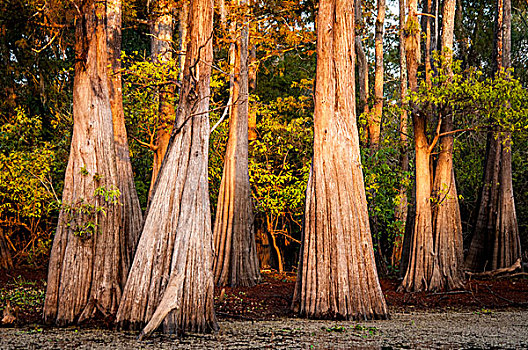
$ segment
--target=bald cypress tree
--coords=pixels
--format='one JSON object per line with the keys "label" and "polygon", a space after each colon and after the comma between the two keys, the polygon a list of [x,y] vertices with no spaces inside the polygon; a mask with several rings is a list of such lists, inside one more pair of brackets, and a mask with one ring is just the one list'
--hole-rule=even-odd
{"label": "bald cypress tree", "polygon": [[302,316],[317,318],[369,319],[387,317],[388,311],[378,280],[370,231],[359,149],[359,138],[356,124],[354,74],[354,4],[352,0],[320,0],[317,24],[317,62],[314,123],[314,152],[311,173],[306,194],[305,218],[299,267],[292,308]]}
{"label": "bald cypress tree", "polygon": [[[479,209],[473,236],[468,255],[465,261],[466,267],[472,271],[492,270],[511,266],[521,255],[520,239],[515,207],[512,178],[511,133],[501,130],[496,126],[492,126],[487,137],[486,164],[485,164],[483,184],[479,198]],[[500,73],[511,67],[511,0],[497,0],[496,11],[496,39],[495,43],[496,65],[496,73]]]}
{"label": "bald cypress tree", "polygon": [[182,89],[171,138],[155,187],[137,250],[117,315],[117,323],[123,328],[143,329],[142,336],[148,335],[162,324],[163,331],[171,333],[198,332],[214,331],[218,328],[213,306],[213,251],[207,169],[209,142],[209,116],[210,78],[213,55],[212,44],[213,4],[212,0],[196,0],[191,3],[189,15],[189,41],[187,46]]}
{"label": "bald cypress tree", "polygon": [[106,1],[84,1],[76,3],[79,10],[76,20],[75,47],[76,58],[73,97],[73,108],[74,124],[68,165],[66,170],[61,209],[50,258],[44,313],[45,321],[61,325],[79,322],[99,315],[108,316],[114,315],[118,307],[126,273],[122,271],[126,265],[127,253],[125,233],[122,229],[118,187],[119,181],[117,170],[115,144],[110,98],[107,75],[108,57],[106,22]]}

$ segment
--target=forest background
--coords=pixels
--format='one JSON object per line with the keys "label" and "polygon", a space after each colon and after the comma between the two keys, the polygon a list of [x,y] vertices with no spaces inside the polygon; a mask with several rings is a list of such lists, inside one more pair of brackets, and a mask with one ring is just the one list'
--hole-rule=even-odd
{"label": "forest background", "polygon": [[[4,0],[0,3],[0,211],[0,243],[18,266],[46,267],[57,222],[73,124],[72,111],[74,51],[72,13],[60,9],[60,2]],[[306,187],[309,175],[313,140],[313,88],[315,73],[315,18],[318,5],[312,1],[258,1],[249,6],[251,94],[250,98],[249,173],[255,208],[257,246],[261,267],[295,271],[299,253]],[[408,128],[408,144],[402,147],[400,134],[399,35],[397,3],[388,0],[383,47],[383,108],[379,149],[372,151],[368,138],[368,121],[377,100],[374,96],[374,46],[376,7],[375,1],[364,1],[362,11],[363,17],[356,29],[366,53],[369,83],[367,108],[357,93],[362,157],[374,246],[379,271],[383,274],[397,273],[399,260],[393,253],[405,230],[405,222],[395,215],[400,202],[402,184],[407,197],[412,198],[414,163],[412,140],[412,128]],[[157,99],[167,92],[164,87],[178,84],[181,51],[179,41],[181,33],[177,30],[182,3],[158,1],[172,9],[171,24],[174,29],[170,46],[173,59],[152,59],[151,24],[155,21],[157,1],[124,1],[122,57],[123,98],[134,178],[142,208],[146,209],[160,133],[164,132],[173,121],[163,119]],[[497,97],[488,89],[494,70],[494,1],[458,1],[455,28],[455,73],[460,82],[473,82],[475,101],[492,104]],[[468,249],[478,209],[479,190],[482,186],[489,117],[470,108],[457,116],[454,129],[464,130],[454,136],[454,164],[463,228],[464,247]],[[223,116],[229,102],[229,29],[218,26],[214,32],[214,61],[211,83],[211,126],[221,121],[211,133],[209,168],[209,183],[212,213],[214,217],[222,173],[229,126]],[[503,126],[512,132],[513,187],[522,248],[526,249],[528,242],[528,148],[527,121],[521,118],[503,121]],[[511,88],[512,96],[526,108],[528,76],[528,2],[521,0],[512,1],[512,49],[511,58],[517,90]],[[419,100],[433,102],[456,99],[455,92],[444,89],[424,89],[419,92]],[[409,169],[403,169],[400,160],[403,153],[410,158]],[[178,95],[172,92],[170,106],[177,103]],[[226,14],[235,17],[239,15],[233,7]]]}

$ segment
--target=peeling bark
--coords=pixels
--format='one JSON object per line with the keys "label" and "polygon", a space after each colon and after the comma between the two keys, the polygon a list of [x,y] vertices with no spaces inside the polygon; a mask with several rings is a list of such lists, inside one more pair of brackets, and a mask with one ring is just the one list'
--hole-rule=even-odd
{"label": "peeling bark", "polygon": [[216,331],[218,327],[214,311],[213,256],[213,242],[211,228],[207,170],[210,126],[208,117],[211,67],[213,57],[212,40],[213,1],[209,0],[197,0],[192,2],[189,15],[189,35],[181,96],[171,140],[160,172],[133,263],[116,319],[120,327],[138,329],[146,325],[141,336],[146,336],[162,323],[164,332],[175,333]]}
{"label": "peeling bark", "polygon": [[[44,318],[46,322],[62,325],[80,322],[98,315],[109,316],[114,315],[120,301],[124,275],[123,270],[126,249],[123,245],[128,239],[123,237],[119,205],[106,202],[103,197],[95,194],[97,187],[109,190],[118,185],[115,146],[107,74],[108,67],[105,2],[88,2],[80,5],[80,14],[76,21],[76,59],[73,98],[74,126],[68,165],[66,170],[62,204],[50,258],[47,288],[44,309]],[[105,214],[95,212],[95,208],[104,208]],[[80,207],[87,210],[81,212]],[[94,225],[91,229],[87,225]]]}

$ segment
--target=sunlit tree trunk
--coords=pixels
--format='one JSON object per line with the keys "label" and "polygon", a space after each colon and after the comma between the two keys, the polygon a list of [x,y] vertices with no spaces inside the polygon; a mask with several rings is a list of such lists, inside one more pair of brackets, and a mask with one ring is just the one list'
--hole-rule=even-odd
{"label": "sunlit tree trunk", "polygon": [[[250,91],[254,91],[257,86],[257,69],[256,49],[255,45],[251,45],[251,49],[249,51],[249,57],[248,78],[249,82],[248,83]],[[250,108],[249,114],[248,127],[248,137],[249,141],[256,140],[257,138],[257,117],[256,108]]]}
{"label": "sunlit tree trunk", "polygon": [[[406,0],[399,0],[399,26],[400,30],[399,37],[399,50],[400,80],[400,105],[401,109],[400,116],[400,130],[400,165],[403,172],[409,172],[409,158],[407,148],[408,139],[407,134],[408,116],[406,107],[407,91],[407,79],[405,49],[405,37],[404,30],[405,26]],[[395,210],[395,219],[404,224],[406,223],[408,210],[407,187],[402,184],[399,189],[398,194],[398,203]],[[395,238],[391,259],[392,266],[399,266],[401,259],[403,246],[405,229],[403,224]]]}
{"label": "sunlit tree trunk", "polygon": [[[511,266],[521,255],[520,240],[513,193],[512,176],[511,138],[510,132],[504,132],[495,128],[488,133],[486,159],[486,163],[484,171],[484,179],[479,200],[479,210],[473,237],[468,255],[465,262],[467,268],[473,271],[491,270]],[[511,42],[511,0],[498,0],[497,4],[496,39],[497,71],[510,68]]]}
{"label": "sunlit tree trunk", "polygon": [[183,83],[173,132],[146,218],[142,233],[117,316],[117,323],[124,328],[138,328],[145,326],[140,337],[146,336],[163,324],[163,331],[173,333],[214,331],[218,329],[214,309],[213,250],[208,183],[209,116],[210,80],[213,55],[212,44],[213,4],[212,0],[196,0],[191,3],[189,17],[189,38],[186,54]]}
{"label": "sunlit tree trunk", "polygon": [[134,182],[127,137],[123,107],[122,96],[121,61],[121,31],[122,5],[121,0],[108,0],[107,7],[107,33],[109,66],[108,75],[109,94],[112,113],[113,127],[115,144],[118,187],[121,193],[120,197],[121,207],[121,222],[120,226],[123,232],[121,236],[122,242],[121,246],[126,248],[122,261],[123,265],[121,270],[123,287],[130,267],[139,237],[142,221],[141,209]]}
{"label": "sunlit tree trunk", "polygon": [[425,73],[426,81],[429,86],[431,85],[432,67],[431,63],[432,63],[431,57],[432,49],[432,30],[431,26],[432,18],[426,15],[431,15],[432,5],[432,0],[423,0],[423,9],[425,14],[422,18],[423,25],[425,28],[425,48],[424,52],[425,68]]}
{"label": "sunlit tree trunk", "polygon": [[110,316],[115,314],[121,297],[121,286],[124,282],[123,261],[126,257],[121,221],[119,204],[114,204],[110,197],[106,200],[103,192],[111,191],[119,185],[107,74],[108,67],[105,1],[99,2],[88,1],[78,4],[80,12],[76,20],[75,45],[76,59],[73,98],[74,126],[68,165],[66,170],[61,209],[50,258],[44,313],[44,321],[61,325],[82,321],[100,314]]}
{"label": "sunlit tree trunk", "polygon": [[[416,157],[415,164],[415,221],[411,240],[409,257],[407,269],[401,288],[407,291],[415,291],[427,289],[433,272],[434,253],[433,248],[432,218],[430,197],[431,193],[430,151],[427,136],[427,117],[416,104],[411,103],[411,113],[413,121],[415,150]],[[420,25],[417,14],[417,0],[410,0],[405,33],[406,37],[406,43],[405,47],[409,86],[410,90],[415,93],[418,89],[417,77],[418,63],[420,55]]]}
{"label": "sunlit tree trunk", "polygon": [[[356,26],[355,49],[357,60],[359,87],[359,102],[358,115],[362,113],[369,113],[368,96],[369,85],[368,68],[368,61],[363,47],[362,38],[360,34],[364,30],[358,30],[359,28],[363,28],[364,24],[362,18],[362,0],[355,0],[355,18]],[[368,135],[368,127],[366,132]]]}
{"label": "sunlit tree trunk", "polygon": [[179,80],[180,84],[183,80],[183,76],[186,56],[185,51],[187,46],[188,36],[188,24],[189,8],[190,4],[189,0],[183,0],[179,12],[178,30],[179,32],[179,70]]}
{"label": "sunlit tree trunk", "polygon": [[297,280],[293,301],[293,309],[301,315],[312,318],[333,318],[358,319],[387,318],[388,312],[377,275],[370,231],[359,149],[359,139],[356,123],[354,74],[354,8],[352,0],[320,0],[317,24],[317,65],[315,95],[314,130],[314,151],[312,167],[306,195],[305,219]]}
{"label": "sunlit tree trunk", "polygon": [[[439,140],[440,149],[436,168],[432,195],[433,201],[433,229],[434,249],[436,256],[434,269],[439,273],[433,273],[434,278],[429,285],[430,290],[450,289],[462,288],[464,276],[462,271],[463,259],[463,248],[462,225],[453,165],[453,134],[447,134],[453,131],[453,111],[447,109],[438,118],[442,118],[441,133],[448,133]],[[451,70],[454,33],[454,25],[456,0],[445,0],[443,5],[442,22],[442,52],[446,60],[446,74],[453,75]]]}
{"label": "sunlit tree trunk", "polygon": [[[216,285],[251,286],[257,284],[260,278],[259,262],[257,257],[255,237],[253,207],[249,178],[248,165],[248,99],[249,95],[248,66],[248,26],[243,20],[236,25],[234,55],[233,83],[231,91],[230,126],[222,179],[219,192],[214,228],[215,255],[214,270]],[[240,5],[246,5],[241,0]]]}
{"label": "sunlit tree trunk", "polygon": [[370,119],[369,117],[369,126],[370,146],[372,150],[378,150],[380,146],[381,124],[383,108],[383,82],[384,78],[383,45],[384,23],[385,19],[385,0],[378,0],[377,7],[377,16],[375,28],[375,71],[374,94],[375,101],[374,102],[374,110]]}
{"label": "sunlit tree trunk", "polygon": [[[165,84],[158,89],[154,99],[158,104],[157,127],[155,142],[153,146],[154,154],[152,175],[149,193],[149,198],[151,198],[153,193],[157,177],[161,167],[163,159],[166,153],[175,116],[174,103],[175,84]],[[173,58],[173,50],[172,46],[173,42],[173,2],[170,0],[156,0],[153,9],[151,30],[151,56],[152,62],[162,65],[168,65]]]}

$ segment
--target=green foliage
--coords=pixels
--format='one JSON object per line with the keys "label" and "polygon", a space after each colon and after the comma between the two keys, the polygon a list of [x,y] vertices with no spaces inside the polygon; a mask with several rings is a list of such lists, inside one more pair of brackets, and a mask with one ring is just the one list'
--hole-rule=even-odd
{"label": "green foliage", "polygon": [[[313,136],[313,101],[310,95],[313,83],[310,79],[290,83],[291,95],[268,102],[262,102],[254,94],[250,101],[250,109],[257,114],[257,139],[250,142],[249,157],[249,171],[252,193],[256,206],[257,224],[270,233],[279,235],[276,241],[281,250],[298,249],[298,245],[289,245],[299,239],[304,211],[304,202],[306,186],[310,170]],[[228,122],[226,121],[218,126],[211,136],[211,143],[209,165],[209,175],[212,212],[216,209],[218,194],[223,168],[225,150],[228,134]],[[212,125],[221,117],[215,112],[212,116]],[[287,263],[292,264],[296,263],[290,254]]]}
{"label": "green foliage", "polygon": [[[395,209],[400,201],[399,190],[402,185],[409,193],[412,187],[411,172],[405,172],[401,169],[400,158],[401,151],[399,129],[400,108],[393,104],[389,104],[384,106],[382,128],[383,132],[379,151],[373,152],[367,148],[361,149],[362,161],[366,193],[370,218],[375,220],[371,219],[374,249],[379,249],[386,255],[390,254],[389,249],[395,241],[397,236],[402,234],[405,223],[395,219]],[[366,123],[366,115],[360,115],[358,123],[361,125]]]}
{"label": "green foliage", "polygon": [[[88,200],[81,198],[74,204],[63,203],[62,207],[64,211],[64,222],[72,231],[74,235],[84,240],[88,240],[95,234],[99,233],[99,223],[106,215],[106,211],[109,206],[114,206],[120,204],[118,200],[121,194],[119,189],[113,185],[108,188],[104,186],[97,187],[94,191],[92,199]],[[91,203],[95,200],[95,204]]]}
{"label": "green foliage", "polygon": [[[129,54],[122,53],[123,71],[122,75],[123,83],[123,104],[127,129],[128,131],[131,160],[134,171],[135,184],[142,207],[146,208],[152,173],[153,146],[155,146],[157,133],[160,128],[171,130],[174,120],[162,121],[159,113],[157,100],[158,90],[170,84],[175,84],[178,80],[179,70],[177,66],[177,60],[173,60],[167,63],[155,63],[136,51]],[[172,105],[177,103],[177,97],[175,93]]]}
{"label": "green foliage", "polygon": [[50,239],[50,227],[57,212],[58,202],[53,185],[53,177],[56,170],[56,151],[50,143],[42,140],[42,119],[38,116],[29,116],[21,109],[17,109],[16,115],[12,116],[8,122],[0,126],[0,225],[8,227],[7,237],[15,251],[33,261],[42,255],[46,255]]}
{"label": "green foliage", "polygon": [[19,275],[16,279],[9,283],[0,290],[0,306],[5,305],[8,299],[11,303],[11,307],[19,307],[23,309],[40,310],[44,304],[45,292],[44,288],[39,287],[35,281],[27,281]]}
{"label": "green foliage", "polygon": [[302,221],[305,191],[310,170],[312,141],[313,137],[311,112],[309,108],[311,101],[310,97],[296,99],[292,97],[278,99],[268,105],[260,105],[258,114],[262,117],[258,122],[257,127],[259,138],[251,143],[250,175],[258,211],[265,213],[274,222],[279,216],[285,219],[282,227],[273,227],[273,229],[286,230],[286,221],[290,220],[297,223]]}
{"label": "green foliage", "polygon": [[[469,225],[477,210],[479,191],[482,185],[482,174],[485,161],[486,137],[488,131],[509,132],[514,136],[513,148],[514,180],[519,221],[521,233],[527,232],[525,228],[524,202],[522,194],[524,190],[523,163],[521,156],[522,148],[515,147],[517,142],[522,143],[526,142],[526,132],[528,128],[528,91],[522,87],[521,82],[515,78],[513,70],[501,71],[492,78],[474,68],[463,69],[461,62],[456,61],[452,64],[442,56],[435,54],[433,67],[436,73],[433,77],[431,87],[422,81],[418,93],[410,95],[410,100],[421,106],[423,110],[435,115],[443,116],[450,112],[454,117],[454,129],[459,130],[454,135],[454,164],[464,229],[466,240],[471,230]],[[433,119],[429,125],[429,134],[435,136],[437,120]]]}

